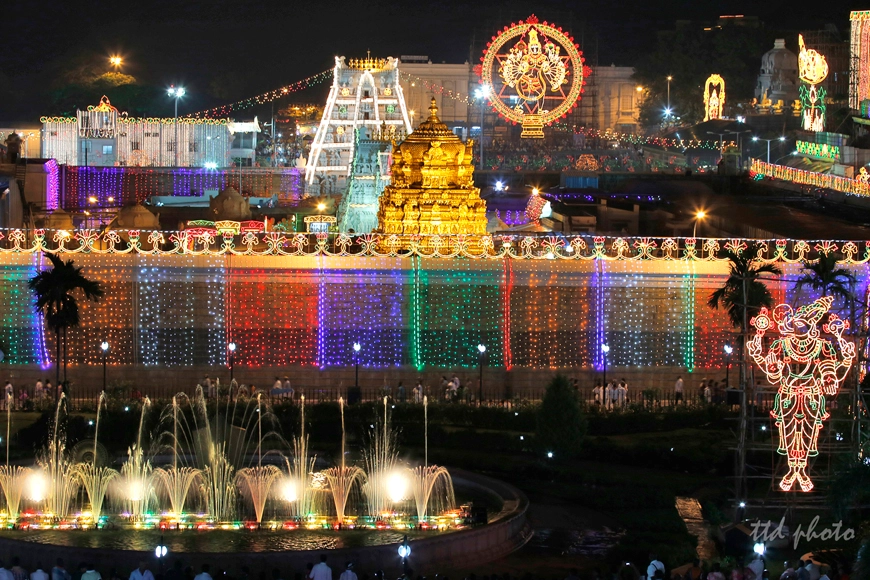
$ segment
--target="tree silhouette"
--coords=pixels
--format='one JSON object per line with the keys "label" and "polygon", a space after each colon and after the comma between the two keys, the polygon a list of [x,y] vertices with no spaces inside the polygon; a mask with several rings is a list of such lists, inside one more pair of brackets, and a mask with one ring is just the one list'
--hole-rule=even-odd
{"label": "tree silhouette", "polygon": [[732,325],[746,334],[749,317],[758,312],[762,306],[771,308],[773,304],[773,297],[762,281],[763,274],[782,275],[781,269],[773,263],[762,263],[757,260],[759,245],[752,242],[744,251],[739,253],[731,249],[720,251],[719,258],[726,258],[730,261],[728,278],[723,286],[712,293],[708,300],[708,306],[715,310],[722,308],[727,311]]}
{"label": "tree silhouette", "polygon": [[806,285],[819,292],[823,297],[830,296],[843,299],[848,303],[855,298],[851,288],[856,281],[855,275],[849,270],[838,266],[836,254],[829,252],[820,254],[818,260],[811,264],[804,264],[802,270],[802,277],[796,281],[796,290],[801,291]]}
{"label": "tree silhouette", "polygon": [[67,328],[79,326],[80,320],[78,300],[74,294],[79,289],[87,300],[97,301],[104,293],[98,282],[87,279],[82,273],[82,268],[74,266],[73,259],[65,262],[57,255],[52,253],[44,253],[52,265],[51,269],[41,271],[28,281],[28,285],[36,299],[36,310],[43,313],[47,324],[55,333],[57,353],[56,366],[56,382],[60,385],[60,372],[59,365],[60,359],[61,331],[63,331],[63,350],[64,384],[67,380]]}

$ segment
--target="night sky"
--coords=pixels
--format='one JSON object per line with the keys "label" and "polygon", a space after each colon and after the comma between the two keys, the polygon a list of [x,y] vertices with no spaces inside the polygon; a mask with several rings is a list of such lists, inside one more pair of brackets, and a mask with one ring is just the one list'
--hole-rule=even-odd
{"label": "night sky", "polygon": [[[849,10],[870,7],[837,0],[814,6],[813,11],[785,10],[783,2],[706,2],[695,0],[628,0],[613,2],[540,0],[533,2],[453,1],[405,2],[377,0],[351,2],[264,0],[256,2],[216,0],[209,2],[115,0],[107,3],[57,2],[25,0],[2,7],[5,45],[0,54],[0,120],[34,120],[44,108],[59,72],[77,57],[89,54],[95,59],[107,59],[109,54],[120,53],[125,57],[124,71],[151,85],[183,84],[192,94],[185,106],[203,108],[251,96],[332,67],[332,55],[363,56],[368,48],[376,56],[427,55],[435,62],[462,62],[469,59],[473,43],[489,38],[496,28],[533,13],[569,29],[599,64],[631,65],[654,45],[656,31],[673,28],[675,20],[712,20],[721,14],[757,15],[768,29],[818,29],[830,21],[847,37]],[[323,98],[317,91],[310,91],[311,101]]]}

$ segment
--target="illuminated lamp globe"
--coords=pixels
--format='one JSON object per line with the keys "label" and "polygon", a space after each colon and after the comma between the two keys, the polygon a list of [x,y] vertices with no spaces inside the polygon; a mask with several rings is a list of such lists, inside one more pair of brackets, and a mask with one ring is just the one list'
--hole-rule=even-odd
{"label": "illuminated lamp globe", "polygon": [[356,342],[353,345],[353,350],[357,353],[359,353],[361,349],[361,347],[360,343]]}
{"label": "illuminated lamp globe", "polygon": [[481,355],[485,353],[486,351],[486,346],[482,344],[478,344],[477,347],[478,350]]}

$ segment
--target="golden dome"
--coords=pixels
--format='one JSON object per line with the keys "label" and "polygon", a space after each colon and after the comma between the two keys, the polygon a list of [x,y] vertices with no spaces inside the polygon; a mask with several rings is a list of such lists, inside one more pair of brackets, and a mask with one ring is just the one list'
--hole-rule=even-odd
{"label": "golden dome", "polygon": [[432,98],[429,117],[394,150],[391,172],[392,184],[386,187],[379,200],[378,231],[382,233],[410,235],[417,234],[457,234],[486,235],[486,204],[480,197],[480,190],[473,185],[473,140],[464,143],[438,118],[436,101]]}

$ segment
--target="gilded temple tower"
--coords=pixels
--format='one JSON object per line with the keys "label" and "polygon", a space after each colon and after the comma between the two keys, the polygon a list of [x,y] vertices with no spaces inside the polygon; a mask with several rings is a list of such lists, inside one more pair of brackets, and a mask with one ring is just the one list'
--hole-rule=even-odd
{"label": "gilded temple tower", "polygon": [[473,185],[473,141],[462,142],[437,116],[437,106],[432,98],[429,118],[425,121],[394,150],[392,168],[392,184],[386,187],[380,198],[378,214],[378,233],[411,235],[416,234],[453,234],[486,235],[486,202],[480,198],[480,190]]}

